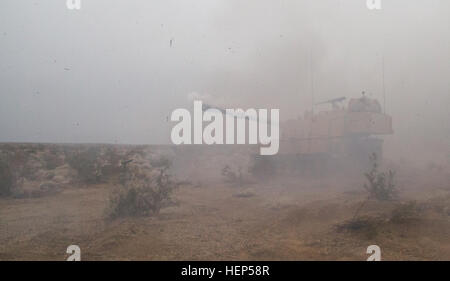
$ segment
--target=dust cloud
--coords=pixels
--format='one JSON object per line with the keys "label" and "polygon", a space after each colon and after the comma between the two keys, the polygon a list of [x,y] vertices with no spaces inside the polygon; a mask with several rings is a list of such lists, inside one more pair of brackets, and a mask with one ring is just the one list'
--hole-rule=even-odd
{"label": "dust cloud", "polygon": [[[85,259],[100,260],[364,260],[367,245],[381,245],[384,260],[448,260],[450,256],[450,226],[448,222],[450,195],[450,2],[445,0],[382,0],[382,10],[368,10],[365,0],[257,0],[137,1],[82,0],[81,10],[68,10],[64,1],[2,0],[0,8],[0,260],[62,260],[68,245],[78,242]],[[275,157],[261,157],[254,146],[177,146],[170,144],[171,114],[177,108],[191,109],[196,98],[216,108],[280,109],[281,128],[280,151]],[[346,96],[344,103],[317,103]]]}

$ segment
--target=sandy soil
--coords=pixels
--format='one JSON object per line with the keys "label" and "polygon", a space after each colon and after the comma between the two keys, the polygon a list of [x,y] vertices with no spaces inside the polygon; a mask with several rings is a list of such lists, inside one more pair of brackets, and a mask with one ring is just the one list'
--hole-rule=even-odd
{"label": "sandy soil", "polygon": [[450,260],[450,179],[446,173],[425,170],[399,173],[398,182],[401,201],[416,200],[423,207],[419,217],[400,223],[394,223],[388,216],[399,202],[368,202],[359,215],[378,218],[376,227],[358,231],[341,231],[338,226],[352,218],[356,210],[367,195],[362,187],[364,179],[316,179],[286,178],[257,183],[249,183],[238,187],[218,181],[205,181],[200,184],[181,186],[175,193],[176,204],[162,210],[159,215],[151,217],[129,218],[107,221],[105,213],[112,184],[101,184],[86,186],[68,186],[58,193],[38,198],[16,199],[0,199],[0,260],[63,260],[67,259],[66,248],[72,244],[80,245],[82,260],[367,260],[366,248],[373,244],[381,246],[382,260]]}

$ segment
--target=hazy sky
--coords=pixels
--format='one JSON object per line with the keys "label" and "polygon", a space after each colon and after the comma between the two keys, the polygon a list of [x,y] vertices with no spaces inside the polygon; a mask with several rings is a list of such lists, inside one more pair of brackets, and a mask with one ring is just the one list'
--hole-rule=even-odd
{"label": "hazy sky", "polygon": [[311,83],[315,84],[315,102],[339,96],[358,97],[363,90],[382,101],[382,57],[385,62],[385,81],[387,112],[393,116],[395,135],[387,139],[388,144],[401,145],[408,141],[424,147],[440,147],[450,154],[450,0],[382,0],[382,11],[367,10],[366,0],[315,0],[305,1],[245,0],[162,0],[156,1],[146,0],[82,0],[82,9],[77,11],[67,10],[64,0],[1,0],[0,5],[0,141],[45,142],[169,143],[168,132],[172,125],[165,120],[174,108],[192,106],[187,97],[193,92],[209,96],[212,101],[232,107],[280,108],[281,119],[296,117],[312,106]]}

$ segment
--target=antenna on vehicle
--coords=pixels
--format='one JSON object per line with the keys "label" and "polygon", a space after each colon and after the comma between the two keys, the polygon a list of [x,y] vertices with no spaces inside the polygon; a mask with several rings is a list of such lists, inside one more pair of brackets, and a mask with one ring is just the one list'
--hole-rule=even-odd
{"label": "antenna on vehicle", "polygon": [[385,87],[385,83],[384,66],[384,55],[382,55],[382,84],[383,100],[383,113],[386,114],[386,102]]}
{"label": "antenna on vehicle", "polygon": [[313,115],[314,113],[314,106],[315,102],[314,91],[314,80],[313,65],[313,51],[311,46],[310,53],[310,59],[309,63],[310,77],[311,95],[312,100],[311,105],[311,111]]}

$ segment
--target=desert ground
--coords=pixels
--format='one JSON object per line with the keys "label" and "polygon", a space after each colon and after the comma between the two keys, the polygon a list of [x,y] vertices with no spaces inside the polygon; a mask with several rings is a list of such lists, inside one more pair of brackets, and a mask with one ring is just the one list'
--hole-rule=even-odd
{"label": "desert ground", "polygon": [[168,147],[136,146],[114,146],[114,151],[122,158],[132,158],[136,150],[141,162],[156,155],[167,154],[172,158],[173,164],[169,171],[180,183],[171,195],[172,202],[156,213],[147,215],[110,217],[108,213],[112,191],[121,187],[114,167],[117,163],[103,163],[101,168],[109,165],[110,171],[102,173],[102,180],[87,183],[79,181],[79,175],[67,162],[67,150],[83,150],[90,146],[18,144],[1,144],[0,151],[10,157],[7,163],[12,170],[24,177],[15,184],[16,191],[0,199],[0,260],[67,260],[66,248],[70,245],[80,246],[82,260],[367,260],[366,248],[370,245],[378,245],[381,249],[382,260],[450,260],[450,171],[448,166],[411,167],[406,163],[385,162],[381,167],[396,169],[395,184],[398,194],[394,200],[366,200],[367,192],[363,187],[366,180],[363,174],[348,176],[337,174],[317,177],[288,175],[267,177],[262,181],[245,172],[239,181],[227,180],[220,172],[226,164],[236,171],[238,165],[244,165],[247,154],[239,152],[234,154],[223,150],[210,152],[202,155]]}

